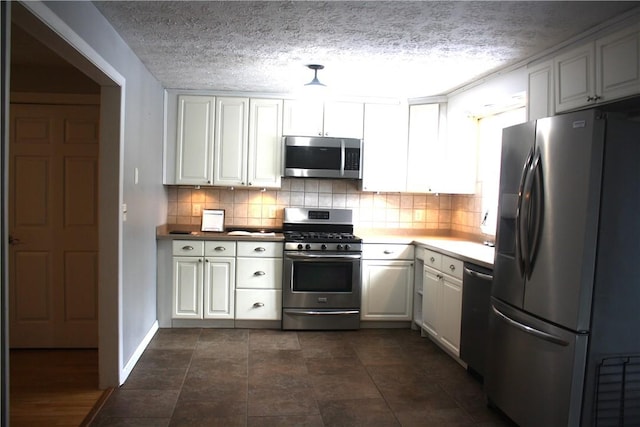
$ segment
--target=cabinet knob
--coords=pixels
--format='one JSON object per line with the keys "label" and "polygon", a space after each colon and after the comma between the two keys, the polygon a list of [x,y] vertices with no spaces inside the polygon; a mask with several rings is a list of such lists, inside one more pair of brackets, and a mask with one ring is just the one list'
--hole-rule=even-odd
{"label": "cabinet knob", "polygon": [[264,307],[264,303],[260,302],[256,302],[253,304],[253,308],[257,308]]}
{"label": "cabinet knob", "polygon": [[443,279],[443,276],[439,274],[436,276],[438,279]]}
{"label": "cabinet knob", "polygon": [[214,250],[217,251],[225,251],[226,249],[226,248],[222,246],[218,246],[217,248],[216,246]]}
{"label": "cabinet knob", "polygon": [[254,250],[257,252],[264,252],[266,249],[263,247],[256,247]]}
{"label": "cabinet knob", "polygon": [[186,251],[190,251],[194,250],[194,247],[189,245],[190,246],[184,246],[183,245],[182,250]]}
{"label": "cabinet knob", "polygon": [[431,263],[435,262],[435,258],[434,257],[430,257],[430,262],[433,262]]}
{"label": "cabinet knob", "polygon": [[452,263],[449,267],[451,271],[455,271],[455,267]]}
{"label": "cabinet knob", "polygon": [[264,276],[266,273],[263,271],[257,271],[253,274],[256,276]]}
{"label": "cabinet knob", "polygon": [[588,102],[595,102],[601,99],[601,96],[597,95],[593,95],[595,96],[588,96],[587,99]]}

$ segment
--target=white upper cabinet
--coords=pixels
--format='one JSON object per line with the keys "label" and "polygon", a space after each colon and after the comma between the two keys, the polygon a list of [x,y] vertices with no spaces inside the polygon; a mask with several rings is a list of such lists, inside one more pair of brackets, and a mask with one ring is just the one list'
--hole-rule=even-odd
{"label": "white upper cabinet", "polygon": [[407,151],[407,104],[365,104],[364,111],[364,153],[362,189],[366,191],[398,192],[405,191],[406,179]]}
{"label": "white upper cabinet", "polygon": [[439,134],[440,109],[438,103],[433,104],[413,105],[409,106],[409,127],[407,165],[406,191],[414,193],[428,193],[438,191],[437,180],[441,173],[440,169],[444,155],[444,151]]}
{"label": "white upper cabinet", "polygon": [[[178,102],[175,147],[175,171],[174,180],[168,177],[170,183],[192,185],[211,185],[213,173],[214,122],[215,106],[215,97],[205,96],[195,96],[181,95],[177,97]],[[171,137],[167,143],[171,143]]]}
{"label": "white upper cabinet", "polygon": [[611,101],[640,93],[640,27],[636,25],[574,49],[558,56],[554,60],[556,82],[555,107],[556,112],[561,112],[581,108],[599,103]]}
{"label": "white upper cabinet", "polygon": [[363,132],[364,104],[355,102],[329,101],[325,102],[316,100],[284,100],[284,118],[283,131],[284,135],[307,136],[322,136],[363,139]]}
{"label": "white upper cabinet", "polygon": [[215,140],[215,156],[214,178],[213,184],[219,186],[246,186],[247,166],[248,138],[249,98],[218,97],[216,101]]}
{"label": "white upper cabinet", "polygon": [[640,24],[596,41],[596,93],[601,97],[601,101],[608,101],[640,93]]}
{"label": "white upper cabinet", "polygon": [[277,188],[281,187],[282,157],[282,121],[283,101],[276,99],[250,99],[249,136],[247,180],[249,186]]}
{"label": "white upper cabinet", "polygon": [[218,97],[217,102],[214,181],[214,185],[221,186],[252,186],[270,188],[279,188],[281,184],[281,158],[282,116],[282,100],[274,99],[255,99],[230,97],[226,98]]}
{"label": "white upper cabinet", "polygon": [[532,67],[528,68],[527,107],[527,120],[534,120],[554,115],[554,90],[553,67],[553,61],[550,60]]}

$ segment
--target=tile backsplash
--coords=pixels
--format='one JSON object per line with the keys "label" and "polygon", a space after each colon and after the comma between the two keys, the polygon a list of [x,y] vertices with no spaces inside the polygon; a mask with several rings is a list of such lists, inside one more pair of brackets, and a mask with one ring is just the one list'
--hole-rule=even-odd
{"label": "tile backsplash", "polygon": [[298,178],[283,178],[281,189],[251,189],[168,187],[168,211],[167,224],[197,225],[201,223],[202,209],[225,209],[225,227],[257,227],[276,228],[282,226],[284,207],[352,208],[356,228],[377,229],[416,229],[442,232],[451,231],[480,235],[481,200],[478,195],[447,195],[399,193],[376,193],[359,191],[359,181]]}

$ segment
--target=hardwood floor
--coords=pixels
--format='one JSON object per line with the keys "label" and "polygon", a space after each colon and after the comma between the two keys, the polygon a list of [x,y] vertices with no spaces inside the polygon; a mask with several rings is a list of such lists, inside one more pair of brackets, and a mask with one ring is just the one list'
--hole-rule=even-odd
{"label": "hardwood floor", "polygon": [[81,426],[91,417],[92,410],[101,399],[105,391],[98,388],[98,352],[94,349],[69,350],[65,349],[45,350],[15,349],[10,351],[10,423],[11,427],[66,426]]}

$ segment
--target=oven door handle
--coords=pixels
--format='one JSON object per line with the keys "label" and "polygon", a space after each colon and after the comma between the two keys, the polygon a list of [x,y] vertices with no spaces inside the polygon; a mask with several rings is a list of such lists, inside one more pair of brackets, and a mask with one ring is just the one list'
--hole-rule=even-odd
{"label": "oven door handle", "polygon": [[322,254],[286,254],[284,258],[297,259],[333,259],[331,260],[340,259],[351,260],[363,258],[361,254],[330,254],[324,253]]}

